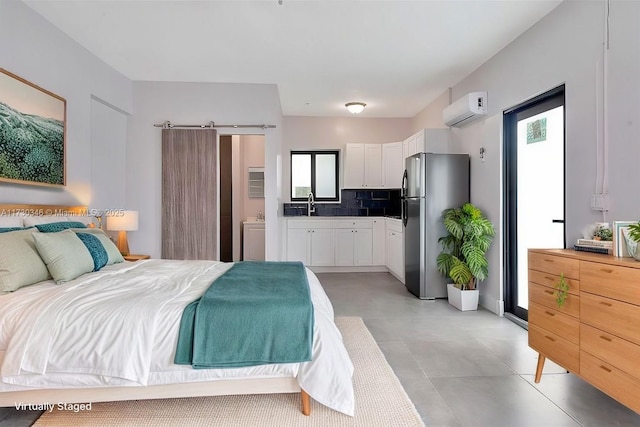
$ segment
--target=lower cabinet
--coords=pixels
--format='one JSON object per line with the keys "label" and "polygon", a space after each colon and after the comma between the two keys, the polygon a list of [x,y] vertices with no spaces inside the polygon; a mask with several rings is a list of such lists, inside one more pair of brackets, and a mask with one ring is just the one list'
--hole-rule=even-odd
{"label": "lower cabinet", "polygon": [[403,228],[402,223],[399,221],[386,220],[386,234],[385,238],[386,254],[385,260],[387,269],[404,284],[404,251]]}
{"label": "lower cabinet", "polygon": [[308,221],[298,220],[296,221],[290,221],[288,225],[287,242],[287,260],[292,261],[300,261],[309,266],[334,266],[334,231],[331,224],[327,221]]}
{"label": "lower cabinet", "polygon": [[338,220],[334,221],[335,233],[335,266],[371,266],[373,259],[372,255],[373,251],[373,243],[372,220],[361,220]]}

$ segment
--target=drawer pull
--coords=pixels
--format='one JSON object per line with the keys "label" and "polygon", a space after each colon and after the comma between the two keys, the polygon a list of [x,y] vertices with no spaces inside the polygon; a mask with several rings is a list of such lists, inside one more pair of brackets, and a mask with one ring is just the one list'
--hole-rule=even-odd
{"label": "drawer pull", "polygon": [[545,312],[546,314],[551,316],[555,316],[555,313],[551,312],[545,310]]}
{"label": "drawer pull", "polygon": [[604,370],[609,373],[613,372],[612,371],[612,370],[604,366],[600,365],[600,368]]}
{"label": "drawer pull", "polygon": [[546,259],[545,257],[544,261],[547,262],[553,263],[555,261],[552,259]]}
{"label": "drawer pull", "polygon": [[545,338],[553,342],[557,341],[552,337],[548,336],[547,336],[545,334]]}
{"label": "drawer pull", "polygon": [[544,292],[550,295],[553,295],[554,293],[554,291],[550,290],[545,290]]}
{"label": "drawer pull", "polygon": [[603,268],[599,269],[603,272],[608,273],[613,273],[613,270],[611,269]]}
{"label": "drawer pull", "polygon": [[612,340],[611,338],[604,336],[600,336],[600,338],[606,341],[611,342]]}
{"label": "drawer pull", "polygon": [[611,307],[612,305],[612,304],[607,302],[601,301],[600,300],[600,304],[603,305],[608,306],[606,307]]}

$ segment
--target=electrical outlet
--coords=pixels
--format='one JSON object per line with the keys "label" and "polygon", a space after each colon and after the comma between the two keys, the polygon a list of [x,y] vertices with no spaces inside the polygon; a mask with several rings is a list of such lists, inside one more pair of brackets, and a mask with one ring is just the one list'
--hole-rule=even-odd
{"label": "electrical outlet", "polygon": [[607,205],[606,194],[593,194],[591,197],[591,209],[595,211],[607,211]]}

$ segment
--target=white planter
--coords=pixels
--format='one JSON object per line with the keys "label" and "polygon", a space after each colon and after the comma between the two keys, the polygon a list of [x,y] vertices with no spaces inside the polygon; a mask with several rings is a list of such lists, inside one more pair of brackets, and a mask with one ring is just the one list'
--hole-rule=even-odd
{"label": "white planter", "polygon": [[479,289],[471,290],[461,290],[452,284],[448,284],[447,287],[448,299],[449,303],[458,309],[464,311],[477,310],[479,297]]}

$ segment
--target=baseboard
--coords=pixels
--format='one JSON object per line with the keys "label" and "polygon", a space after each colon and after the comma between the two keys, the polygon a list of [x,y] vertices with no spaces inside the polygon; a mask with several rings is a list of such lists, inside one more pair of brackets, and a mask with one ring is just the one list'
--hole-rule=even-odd
{"label": "baseboard", "polygon": [[371,272],[388,272],[388,269],[384,266],[329,266],[325,267],[317,266],[309,266],[309,269],[315,273],[350,273],[354,272],[358,273]]}

